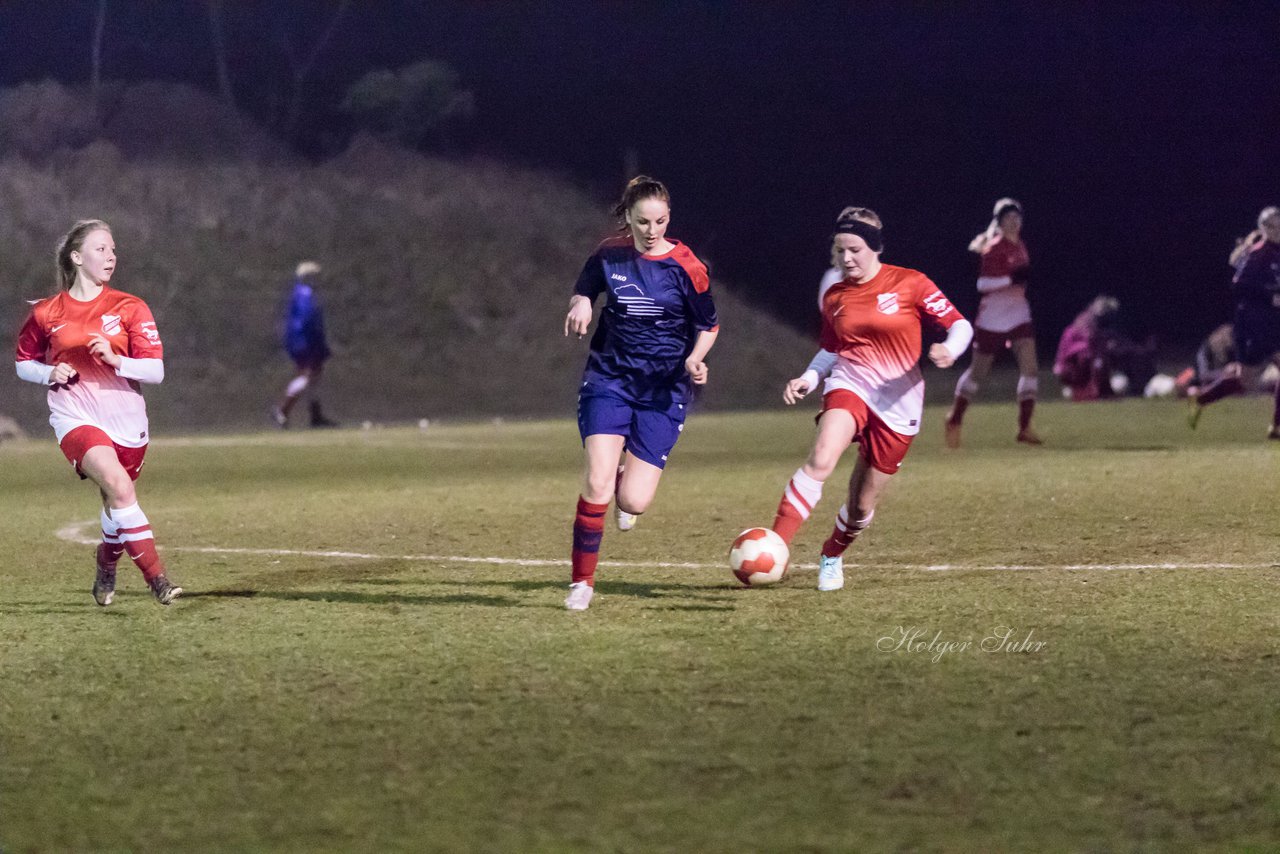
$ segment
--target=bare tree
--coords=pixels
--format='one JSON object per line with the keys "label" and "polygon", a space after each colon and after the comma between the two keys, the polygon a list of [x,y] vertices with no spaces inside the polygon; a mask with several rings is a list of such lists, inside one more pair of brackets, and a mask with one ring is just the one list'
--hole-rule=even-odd
{"label": "bare tree", "polygon": [[91,85],[94,96],[98,95],[101,79],[101,68],[103,36],[105,27],[107,8],[107,0],[99,0],[92,46],[92,54]]}
{"label": "bare tree", "polygon": [[286,33],[281,36],[286,58],[289,63],[292,76],[292,90],[290,100],[281,130],[292,140],[301,116],[304,86],[326,45],[330,41],[347,9],[350,5],[350,0],[340,0],[332,16],[305,56],[299,56],[295,51]]}
{"label": "bare tree", "polygon": [[211,33],[211,38],[214,54],[218,88],[222,100],[229,105],[235,106],[234,96],[231,87],[228,69],[225,43],[222,26],[222,16],[223,4],[222,0],[208,0],[207,9]]}

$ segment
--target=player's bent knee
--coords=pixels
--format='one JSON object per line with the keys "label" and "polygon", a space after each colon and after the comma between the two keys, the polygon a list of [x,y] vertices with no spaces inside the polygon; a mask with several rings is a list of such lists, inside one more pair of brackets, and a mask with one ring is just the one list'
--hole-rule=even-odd
{"label": "player's bent knee", "polygon": [[123,470],[120,475],[109,478],[104,485],[104,491],[107,496],[108,503],[113,507],[126,507],[136,503],[136,492],[133,482]]}

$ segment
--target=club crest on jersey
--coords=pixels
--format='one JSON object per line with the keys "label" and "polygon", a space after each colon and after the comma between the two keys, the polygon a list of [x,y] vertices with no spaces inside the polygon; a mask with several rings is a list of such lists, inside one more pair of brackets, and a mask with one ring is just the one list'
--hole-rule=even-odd
{"label": "club crest on jersey", "polygon": [[118,334],[121,330],[121,317],[117,315],[104,314],[101,318],[103,331],[106,335],[111,336]]}
{"label": "club crest on jersey", "polygon": [[891,315],[897,313],[899,310],[898,294],[894,293],[885,293],[877,296],[877,308],[882,314]]}

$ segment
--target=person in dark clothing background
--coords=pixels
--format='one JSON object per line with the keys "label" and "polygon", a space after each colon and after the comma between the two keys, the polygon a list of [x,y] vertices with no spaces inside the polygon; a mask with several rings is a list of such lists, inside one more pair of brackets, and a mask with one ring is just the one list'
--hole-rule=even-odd
{"label": "person in dark clothing background", "polygon": [[283,398],[272,410],[272,418],[280,428],[288,427],[291,410],[303,394],[310,389],[310,426],[315,427],[333,427],[338,425],[324,415],[315,389],[322,375],[324,364],[331,354],[326,338],[323,310],[315,291],[315,282],[321,271],[320,265],[313,261],[301,261],[296,268],[295,279],[285,316],[284,347],[296,366],[297,373],[286,387]]}

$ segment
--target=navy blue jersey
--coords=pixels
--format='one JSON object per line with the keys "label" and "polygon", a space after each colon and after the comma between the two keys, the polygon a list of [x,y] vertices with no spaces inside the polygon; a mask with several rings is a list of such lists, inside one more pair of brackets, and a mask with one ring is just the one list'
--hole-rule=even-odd
{"label": "navy blue jersey", "polygon": [[327,358],[329,354],[324,325],[323,311],[312,287],[304,282],[298,280],[294,285],[286,315],[284,341],[285,349],[296,358],[305,356]]}
{"label": "navy blue jersey", "polygon": [[634,404],[664,408],[674,403],[687,403],[692,397],[692,381],[683,365],[700,332],[717,328],[717,314],[710,291],[707,269],[685,245],[673,240],[674,249],[662,256],[646,256],[637,251],[630,237],[606,239],[586,262],[573,291],[593,301],[602,293],[608,293],[592,343],[583,378],[582,394],[612,394]]}
{"label": "navy blue jersey", "polygon": [[1280,309],[1280,244],[1265,241],[1252,248],[1245,257],[1233,280],[1233,291],[1238,307],[1242,309],[1255,308]]}

